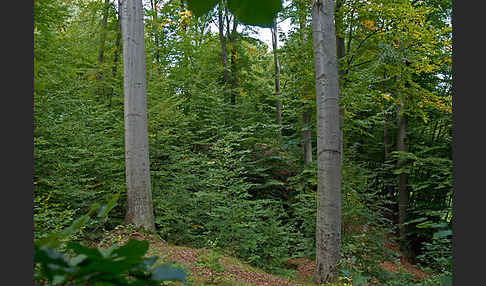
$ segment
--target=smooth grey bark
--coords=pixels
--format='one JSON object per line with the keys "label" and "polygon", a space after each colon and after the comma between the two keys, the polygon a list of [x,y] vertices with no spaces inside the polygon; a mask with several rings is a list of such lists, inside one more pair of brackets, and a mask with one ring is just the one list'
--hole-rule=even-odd
{"label": "smooth grey bark", "polygon": [[[301,132],[302,146],[304,161],[305,165],[311,164],[313,160],[312,153],[313,150],[312,145],[312,138],[311,133],[312,127],[311,122],[313,110],[306,104],[304,102],[301,120]],[[306,41],[305,27],[306,23],[306,14],[305,5],[304,1],[298,1],[299,21],[300,37],[303,46]]]}
{"label": "smooth grey bark", "polygon": [[126,179],[127,203],[127,212],[125,218],[125,223],[131,223],[151,231],[155,230],[150,180],[147,120],[146,87],[146,77],[143,11],[142,0],[124,0],[122,7],[123,64],[124,68],[124,105],[125,139]]}
{"label": "smooth grey bark", "polygon": [[277,99],[276,102],[276,124],[281,125],[282,119],[281,107],[280,94],[281,91],[280,86],[280,65],[279,63],[277,51],[278,47],[277,45],[278,41],[278,32],[277,22],[278,21],[274,20],[274,27],[271,28],[272,34],[272,42],[274,58],[275,80],[275,95]]}
{"label": "smooth grey bark", "polygon": [[334,18],[334,6],[332,0],[313,0],[312,9],[313,51],[315,66],[317,121],[317,148],[318,180],[317,203],[316,240],[316,266],[313,278],[314,283],[322,283],[335,280],[337,276],[337,267],[341,254],[341,161],[340,138],[339,109],[339,89]]}
{"label": "smooth grey bark", "polygon": [[[398,176],[398,213],[399,235],[400,242],[402,251],[408,259],[410,253],[407,242],[407,227],[405,223],[408,217],[409,198],[408,183],[408,173],[400,173]],[[397,144],[397,151],[404,152],[408,150],[406,142],[406,133],[408,125],[408,119],[407,115],[403,110],[403,100],[402,105],[398,113],[398,121]],[[405,159],[400,156],[397,162],[397,168],[403,167],[406,163]]]}

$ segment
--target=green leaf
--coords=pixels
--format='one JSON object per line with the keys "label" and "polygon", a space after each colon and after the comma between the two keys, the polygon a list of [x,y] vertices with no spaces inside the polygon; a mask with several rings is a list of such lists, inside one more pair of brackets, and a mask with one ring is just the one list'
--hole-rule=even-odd
{"label": "green leaf", "polygon": [[243,22],[244,24],[265,27],[273,27],[273,19],[276,18],[277,14],[282,8],[282,4],[281,0],[228,0],[228,6],[230,11],[237,17],[239,21]]}
{"label": "green leaf", "polygon": [[79,264],[85,260],[88,256],[83,254],[76,256],[71,259],[70,262],[73,266],[75,266]]}
{"label": "green leaf", "polygon": [[62,283],[66,278],[66,276],[64,275],[54,275],[52,282],[54,285]]}
{"label": "green leaf", "polygon": [[452,276],[450,275],[444,275],[440,277],[441,285],[444,286],[450,286],[454,285],[452,283]]}
{"label": "green leaf", "polygon": [[220,1],[217,0],[187,0],[188,8],[196,17],[199,17],[207,13],[213,9],[215,5]]}
{"label": "green leaf", "polygon": [[409,221],[405,223],[404,224],[406,225],[414,223],[422,222],[427,220],[429,218],[423,217],[419,217],[421,218],[414,219]]}
{"label": "green leaf", "polygon": [[446,237],[450,235],[452,235],[452,230],[442,230],[444,231],[439,231],[434,233],[433,238],[434,239],[436,239]]}
{"label": "green leaf", "polygon": [[67,245],[67,247],[75,252],[76,254],[81,255],[85,255],[91,258],[102,258],[102,256],[100,252],[99,252],[97,248],[89,248],[84,246],[77,242],[69,242]]}
{"label": "green leaf", "polygon": [[170,264],[163,264],[161,265],[157,265],[152,272],[152,280],[162,281],[167,280],[174,280],[181,281],[185,286],[186,284],[186,273],[183,269],[170,266],[172,265]]}
{"label": "green leaf", "polygon": [[130,239],[127,243],[118,249],[112,252],[114,256],[125,257],[132,259],[137,259],[142,257],[147,252],[148,248],[149,245],[147,241],[141,241],[133,239]]}
{"label": "green leaf", "polygon": [[119,198],[119,194],[115,194],[117,195],[113,195],[113,197],[109,200],[107,204],[103,205],[99,210],[97,215],[99,219],[100,218],[105,218],[108,214],[117,204],[118,198]]}

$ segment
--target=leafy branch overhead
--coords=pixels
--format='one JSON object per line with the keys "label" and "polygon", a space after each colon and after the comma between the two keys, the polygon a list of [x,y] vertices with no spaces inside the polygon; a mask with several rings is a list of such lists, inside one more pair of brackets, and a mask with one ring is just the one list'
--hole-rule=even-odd
{"label": "leafy branch overhead", "polygon": [[[231,13],[235,15],[243,24],[265,27],[269,27],[273,26],[273,20],[282,8],[282,4],[281,0],[228,0],[228,7]],[[217,0],[209,0],[205,1],[199,0],[187,0],[188,8],[198,17],[203,15],[212,10],[219,1]]]}

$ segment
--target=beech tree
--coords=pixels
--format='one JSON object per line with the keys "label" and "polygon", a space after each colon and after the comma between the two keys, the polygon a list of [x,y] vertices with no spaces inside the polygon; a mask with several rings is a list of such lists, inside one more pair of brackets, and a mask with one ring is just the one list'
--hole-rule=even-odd
{"label": "beech tree", "polygon": [[314,0],[312,6],[313,51],[315,64],[317,123],[317,153],[318,175],[316,237],[316,267],[313,278],[314,283],[322,283],[336,278],[337,272],[336,266],[340,258],[341,244],[341,162],[340,133],[339,114],[338,79],[334,17],[334,4],[332,0]]}
{"label": "beech tree", "polygon": [[123,58],[124,74],[124,107],[125,129],[125,150],[126,172],[127,208],[125,223],[131,223],[151,231],[155,230],[150,179],[149,161],[146,93],[146,74],[145,59],[143,11],[142,0],[124,0],[121,7],[122,15]]}

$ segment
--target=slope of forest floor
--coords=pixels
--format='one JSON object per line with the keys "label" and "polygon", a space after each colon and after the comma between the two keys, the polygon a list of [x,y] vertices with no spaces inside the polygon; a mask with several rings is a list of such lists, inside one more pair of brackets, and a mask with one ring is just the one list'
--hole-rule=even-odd
{"label": "slope of forest floor", "polygon": [[[130,239],[145,240],[149,242],[149,249],[146,256],[158,256],[160,263],[174,262],[174,264],[187,270],[188,285],[199,286],[205,285],[234,286],[252,285],[285,286],[301,286],[314,285],[311,280],[315,265],[312,259],[306,258],[294,258],[287,261],[286,265],[288,269],[289,277],[285,278],[270,274],[230,256],[222,254],[210,249],[198,249],[182,246],[172,245],[155,235],[132,231],[119,227],[103,236],[102,240],[96,243],[96,247],[109,247],[115,244],[122,245]],[[413,275],[417,281],[423,280],[428,274],[408,262],[401,256],[398,262],[384,261],[380,264],[386,270],[395,273],[400,270],[405,271]],[[339,282],[325,285],[345,286],[352,284],[349,278],[341,277]],[[398,248],[394,243],[390,243],[387,248],[398,253]],[[170,282],[163,285],[183,285],[179,282]]]}

